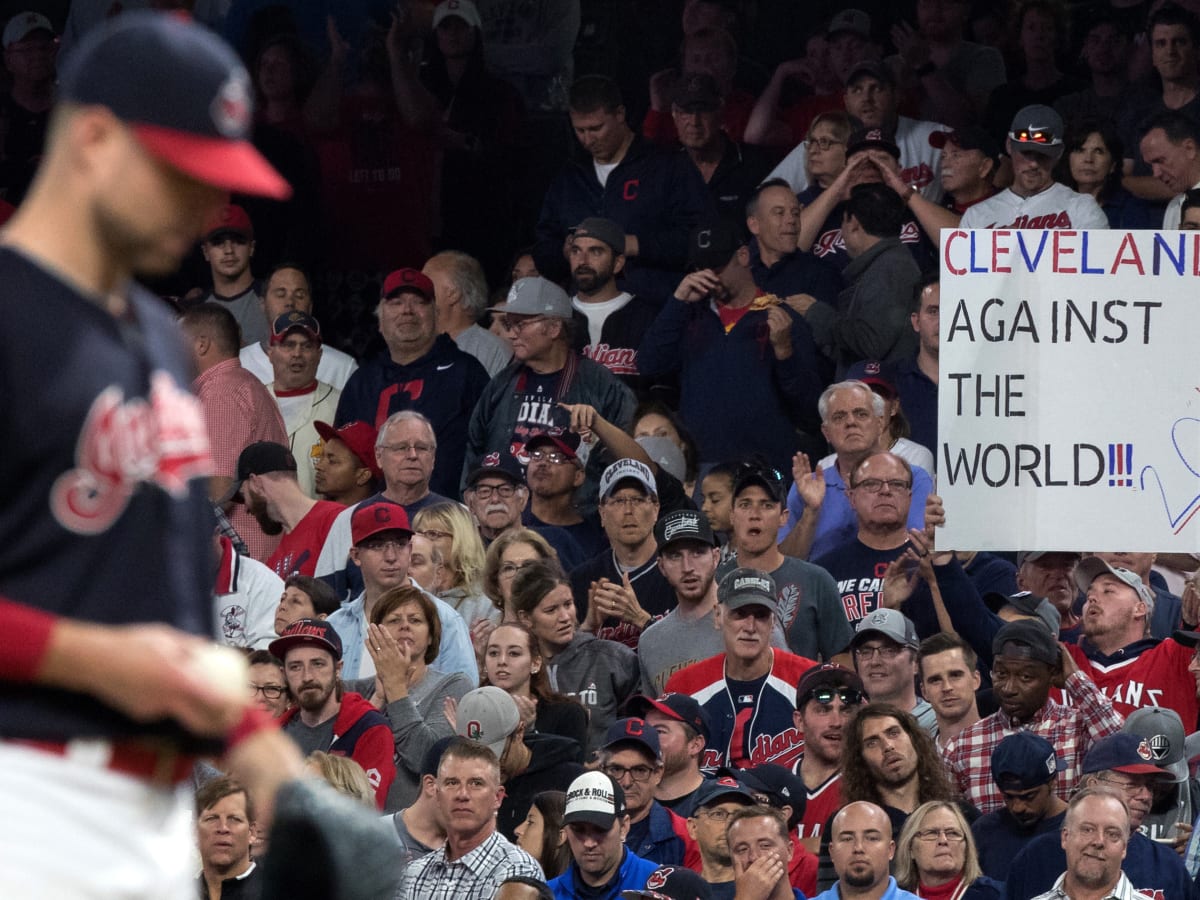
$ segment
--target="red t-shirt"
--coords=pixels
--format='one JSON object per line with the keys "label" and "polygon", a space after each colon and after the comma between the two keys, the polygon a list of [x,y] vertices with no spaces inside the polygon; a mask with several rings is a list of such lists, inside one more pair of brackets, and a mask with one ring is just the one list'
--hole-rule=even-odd
{"label": "red t-shirt", "polygon": [[291,532],[283,536],[267,564],[282,579],[295,574],[315,576],[315,568],[320,552],[334,520],[345,509],[344,505],[331,501],[317,501],[310,511],[305,515]]}

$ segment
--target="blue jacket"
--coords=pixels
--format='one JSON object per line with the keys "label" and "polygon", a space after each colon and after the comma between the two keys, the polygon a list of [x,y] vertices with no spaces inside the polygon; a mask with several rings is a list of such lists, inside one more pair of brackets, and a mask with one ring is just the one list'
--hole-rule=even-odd
{"label": "blue jacket", "polygon": [[687,154],[663,150],[636,135],[622,160],[608,176],[605,186],[599,183],[591,157],[577,148],[573,158],[552,182],[545,195],[537,227],[534,256],[539,272],[550,279],[565,280],[567,269],[563,248],[567,232],[588,217],[598,216],[610,219],[639,240],[639,254],[627,258],[621,285],[623,290],[652,299],[667,296],[678,285],[686,266],[690,230],[714,217],[706,185]]}
{"label": "blue jacket", "polygon": [[[631,852],[644,859],[653,862],[657,865],[685,865],[686,835],[686,827],[681,819],[657,801],[652,801],[648,817],[649,829],[645,838],[636,846],[630,845]],[[676,825],[678,819],[678,831]]]}
{"label": "blue jacket", "polygon": [[557,900],[615,900],[623,890],[642,890],[649,876],[658,868],[658,864],[640,857],[625,848],[624,857],[614,880],[608,885],[605,894],[596,894],[593,889],[580,890],[576,880],[578,872],[577,864],[572,861],[566,872],[547,883]]}
{"label": "blue jacket", "polygon": [[[1152,895],[1158,900],[1192,900],[1195,896],[1193,883],[1179,855],[1168,847],[1157,843],[1139,833],[1134,833],[1130,838],[1122,868],[1136,890]],[[1066,860],[1059,833],[1051,833],[1034,838],[1012,861],[1006,884],[1006,895],[1009,900],[1025,900],[1050,890],[1056,880],[1066,869]]]}
{"label": "blue jacket", "polygon": [[[888,887],[879,900],[918,900],[916,895],[899,888],[894,877],[889,877]],[[831,888],[817,895],[813,900],[842,900],[838,883],[835,883]]]}
{"label": "blue jacket", "polygon": [[791,472],[791,459],[799,446],[796,425],[816,427],[816,402],[824,385],[819,372],[819,355],[807,324],[786,306],[781,307],[791,316],[793,353],[787,360],[776,360],[769,338],[766,310],[748,311],[727,334],[711,302],[684,303],[670,295],[665,306],[643,339],[638,355],[641,374],[648,377],[679,371],[681,388],[680,415],[697,441],[702,464],[747,458],[759,452],[780,472]]}
{"label": "blue jacket", "polygon": [[430,485],[431,491],[452,498],[459,498],[459,484],[471,414],[489,379],[487,372],[476,358],[459,349],[449,336],[442,334],[437,337],[429,353],[407,365],[396,364],[386,351],[364,364],[349,378],[339,400],[334,424],[339,427],[350,421],[363,420],[377,428],[393,413],[407,409],[416,410],[430,419],[437,439],[437,454]]}

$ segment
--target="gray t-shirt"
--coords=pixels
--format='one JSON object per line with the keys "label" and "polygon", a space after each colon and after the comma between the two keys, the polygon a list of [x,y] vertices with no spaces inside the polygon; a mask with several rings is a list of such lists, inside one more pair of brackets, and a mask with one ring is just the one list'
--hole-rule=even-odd
{"label": "gray t-shirt", "polygon": [[511,346],[505,341],[477,324],[473,324],[453,339],[461,350],[477,358],[488,373],[489,377],[493,377],[505,368],[512,359]]}
{"label": "gray t-shirt", "polygon": [[241,347],[260,342],[264,344],[269,340],[270,333],[259,295],[253,285],[244,292],[234,297],[222,297],[211,293],[205,298],[205,302],[215,302],[229,310],[238,322],[241,330]]}
{"label": "gray t-shirt", "polygon": [[302,722],[298,713],[283,728],[284,732],[296,743],[305,757],[315,751],[328,751],[333,741],[333,730],[336,719],[336,715],[315,726],[311,727]]}

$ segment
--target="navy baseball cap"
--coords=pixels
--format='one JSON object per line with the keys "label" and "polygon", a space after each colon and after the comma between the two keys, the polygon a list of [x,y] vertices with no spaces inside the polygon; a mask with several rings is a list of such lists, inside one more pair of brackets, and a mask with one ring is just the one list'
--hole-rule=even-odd
{"label": "navy baseball cap", "polygon": [[1122,732],[1104,737],[1092,745],[1083,761],[1082,774],[1089,774],[1110,770],[1130,774],[1151,774],[1170,779],[1171,774],[1157,765],[1154,760],[1154,753],[1147,739],[1135,734]]}
{"label": "navy baseball cap", "polygon": [[712,887],[697,873],[680,865],[663,865],[652,872],[647,879],[645,886],[639,890],[624,890],[619,893],[622,900],[713,900]]}
{"label": "navy baseball cap", "polygon": [[712,779],[706,779],[694,792],[694,809],[698,810],[718,803],[730,800],[741,800],[746,805],[752,805],[756,803],[755,797],[739,780],[731,775],[725,775]]}
{"label": "navy baseball cap", "polygon": [[291,195],[291,187],[250,142],[254,109],[250,76],[232,49],[211,31],[184,18],[160,12],[134,11],[114,17],[87,34],[66,61],[59,76],[59,100],[77,105],[105,107],[129,127],[139,144],[151,155],[199,181],[229,191],[283,200]]}
{"label": "navy baseball cap", "polygon": [[771,499],[780,504],[785,504],[790,484],[779,470],[769,466],[757,465],[747,465],[737,473],[732,495],[736,499],[747,487],[758,486],[763,488]]}
{"label": "navy baseball cap", "polygon": [[501,454],[497,453],[486,456],[481,465],[471,471],[465,484],[468,489],[475,488],[480,480],[486,477],[497,477],[508,481],[515,486],[524,485],[525,481],[525,474],[523,469],[515,459],[506,453]]}
{"label": "navy baseball cap", "polygon": [[990,762],[992,779],[1001,790],[1012,791],[1024,791],[1043,785],[1065,769],[1065,761],[1057,755],[1052,745],[1042,737],[1027,730],[1021,730],[1002,739],[992,753]]}
{"label": "navy baseball cap", "polygon": [[312,316],[299,310],[291,310],[278,316],[272,324],[272,333],[270,339],[272,345],[281,344],[292,331],[300,331],[318,344],[321,344],[321,334],[319,322]]}
{"label": "navy baseball cap", "polygon": [[662,761],[661,749],[657,731],[651,726],[647,725],[643,719],[635,717],[630,717],[617,720],[607,729],[602,747],[607,750],[621,744],[637,744],[647,751],[656,761]]}
{"label": "navy baseball cap", "polygon": [[642,695],[636,695],[627,702],[627,709],[633,714],[644,718],[646,712],[652,709],[657,711],[663,715],[687,725],[707,740],[709,736],[711,728],[707,714],[697,700],[690,695],[682,693],[669,693],[657,698],[652,698]]}
{"label": "navy baseball cap", "polygon": [[286,654],[295,647],[304,645],[317,647],[330,651],[335,660],[341,660],[343,652],[342,641],[335,628],[325,620],[305,618],[298,620],[287,627],[280,636],[269,644],[268,649],[271,654],[281,661],[285,661]]}
{"label": "navy baseball cap", "polygon": [[750,769],[738,770],[737,776],[741,783],[751,791],[766,795],[768,804],[773,807],[780,808],[785,805],[790,806],[792,810],[792,818],[789,822],[789,827],[793,827],[804,816],[807,799],[807,789],[802,778],[783,766],[771,763],[761,763]]}

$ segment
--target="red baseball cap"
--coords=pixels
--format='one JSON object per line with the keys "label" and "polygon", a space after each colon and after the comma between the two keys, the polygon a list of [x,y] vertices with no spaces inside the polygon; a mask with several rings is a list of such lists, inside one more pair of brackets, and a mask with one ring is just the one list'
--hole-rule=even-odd
{"label": "red baseball cap", "polygon": [[203,239],[206,243],[219,236],[227,233],[239,235],[253,241],[254,232],[252,223],[247,213],[241,206],[234,204],[227,204],[218,212],[208,224]]}
{"label": "red baseball cap", "polygon": [[134,11],[115,17],[87,33],[60,71],[59,99],[82,106],[103,106],[128,126],[145,151],[196,180],[233,192],[286,200],[292,188],[251,143],[253,107],[251,78],[233,50],[210,30],[179,16],[153,11]]}
{"label": "red baseball cap", "polygon": [[373,503],[360,505],[353,514],[351,519],[352,543],[356,546],[375,535],[387,531],[402,531],[410,535],[412,531],[407,514],[402,506],[387,500],[380,500]]}
{"label": "red baseball cap", "polygon": [[376,429],[366,422],[358,420],[346,423],[336,429],[330,424],[319,421],[314,422],[314,427],[323,441],[337,439],[347,446],[363,465],[371,470],[374,477],[383,480],[383,474],[377,462],[375,451],[377,436]]}
{"label": "red baseball cap", "polygon": [[384,280],[381,296],[385,299],[389,298],[403,291],[410,291],[420,294],[430,301],[435,301],[435,289],[431,280],[419,270],[408,268],[404,268],[389,273]]}

